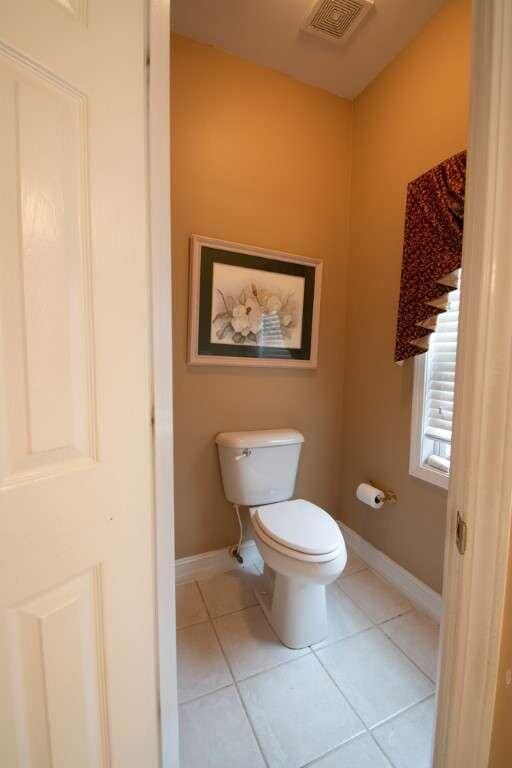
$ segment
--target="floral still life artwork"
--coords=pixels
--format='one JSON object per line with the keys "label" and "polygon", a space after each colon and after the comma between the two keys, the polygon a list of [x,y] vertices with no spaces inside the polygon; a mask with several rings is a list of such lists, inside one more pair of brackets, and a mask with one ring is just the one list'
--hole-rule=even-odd
{"label": "floral still life artwork", "polygon": [[[262,272],[215,264],[214,269],[214,280],[215,292],[213,298],[214,313],[212,320],[211,342],[220,341],[233,344],[249,344],[263,346],[279,346],[299,348],[301,339],[301,327],[304,290],[304,278],[298,277],[275,276],[271,273]],[[234,269],[238,273],[240,282],[247,278],[241,289],[236,289],[236,276],[228,274]]]}
{"label": "floral still life artwork", "polygon": [[193,237],[192,242],[189,361],[194,364],[257,365],[281,365],[301,367],[315,367],[316,361],[321,263],[310,259],[205,238]]}

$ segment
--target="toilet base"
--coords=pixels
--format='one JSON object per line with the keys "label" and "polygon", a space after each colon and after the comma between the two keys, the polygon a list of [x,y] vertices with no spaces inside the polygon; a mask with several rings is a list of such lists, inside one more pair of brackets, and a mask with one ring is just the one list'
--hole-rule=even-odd
{"label": "toilet base", "polygon": [[265,566],[264,583],[268,592],[256,590],[258,600],[269,622],[283,644],[292,649],[300,649],[318,643],[326,638],[328,630],[325,585],[311,583],[295,577],[290,577],[274,572],[270,573],[271,569]]}

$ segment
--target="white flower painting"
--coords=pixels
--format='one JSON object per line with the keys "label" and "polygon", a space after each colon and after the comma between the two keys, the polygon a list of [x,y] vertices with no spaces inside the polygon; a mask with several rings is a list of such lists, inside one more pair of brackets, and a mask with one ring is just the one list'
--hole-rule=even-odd
{"label": "white flower painting", "polygon": [[191,235],[190,288],[187,362],[192,365],[211,365],[298,368],[317,368],[322,270],[322,260],[196,235]]}
{"label": "white flower painting", "polygon": [[215,262],[213,270],[211,334],[210,339],[211,343],[299,349],[301,345],[302,320],[304,297],[304,277],[258,270]]}

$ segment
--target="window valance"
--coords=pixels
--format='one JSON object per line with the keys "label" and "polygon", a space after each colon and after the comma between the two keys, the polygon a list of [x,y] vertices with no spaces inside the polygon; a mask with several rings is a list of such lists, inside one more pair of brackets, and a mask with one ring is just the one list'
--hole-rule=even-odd
{"label": "window valance", "polygon": [[403,252],[395,353],[395,361],[404,360],[427,350],[429,336],[435,328],[437,315],[445,310],[447,305],[447,293],[458,287],[458,272],[461,266],[466,170],[466,151],[451,157],[408,184],[407,193]]}

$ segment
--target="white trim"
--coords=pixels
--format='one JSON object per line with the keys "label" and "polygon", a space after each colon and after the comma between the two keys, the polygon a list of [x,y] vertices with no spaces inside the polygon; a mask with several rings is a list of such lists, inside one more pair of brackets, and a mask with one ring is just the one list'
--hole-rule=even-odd
{"label": "white trim", "polygon": [[176,630],[174,574],[171,564],[174,558],[173,459],[172,434],[172,367],[170,229],[170,127],[169,102],[170,80],[169,65],[170,57],[170,0],[148,0],[148,27],[150,63],[148,89],[149,216],[152,288],[152,356],[154,419],[154,467],[156,586],[158,645],[161,760],[161,768],[179,768],[176,656]]}
{"label": "white trim", "polygon": [[[175,569],[176,583],[181,583],[195,579],[205,578],[215,574],[242,567],[230,556],[228,548],[217,550],[178,559],[175,562]],[[258,553],[254,540],[247,540],[241,544],[241,554],[245,562],[246,558],[250,560],[252,555]]]}
{"label": "white trim", "polygon": [[441,620],[442,610],[442,599],[440,594],[436,592],[371,544],[350,528],[340,521],[338,521],[347,546],[359,556],[368,566],[396,588],[403,594],[420,610],[428,615],[439,624]]}
{"label": "white trim", "polygon": [[423,459],[424,409],[427,366],[426,367],[426,353],[417,355],[414,359],[413,386],[409,467],[409,473],[413,476],[442,488],[448,489],[449,475],[424,464]]}
{"label": "white trim", "polygon": [[[188,364],[201,366],[210,365],[311,369],[316,368],[318,363],[318,340],[319,336],[323,262],[319,259],[299,256],[284,252],[197,235],[191,235],[190,243],[189,308],[188,331]],[[310,359],[304,360],[292,360],[261,358],[249,358],[243,359],[219,356],[199,355],[197,347],[199,324],[200,297],[199,295],[201,254],[201,246],[210,246],[218,249],[276,259],[315,267],[315,280],[312,318]]]}
{"label": "white trim", "polygon": [[[366,541],[358,534],[343,523],[338,521],[346,543],[368,566],[400,591],[419,609],[439,623],[441,618],[442,606],[441,596],[410,573]],[[217,573],[240,567],[229,554],[228,548],[177,559],[175,563],[176,583],[182,583],[195,579],[206,578]],[[254,540],[246,540],[241,547],[242,557],[249,560],[258,553]]]}
{"label": "white trim", "polygon": [[[511,519],[512,477],[512,357],[512,261],[512,221],[509,210],[512,197],[512,10],[511,0],[473,0],[472,100],[464,240],[460,330],[456,384],[452,476],[449,490],[445,558],[445,619],[442,627],[441,668],[434,762],[434,768],[485,768],[489,760],[505,598]],[[456,552],[455,525],[457,510],[461,511],[468,526],[467,551],[463,558]]]}

